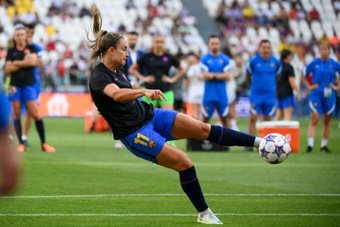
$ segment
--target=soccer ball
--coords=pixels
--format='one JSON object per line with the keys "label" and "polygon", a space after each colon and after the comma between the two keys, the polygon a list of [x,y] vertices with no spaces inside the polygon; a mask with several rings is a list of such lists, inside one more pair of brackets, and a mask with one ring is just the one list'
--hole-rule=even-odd
{"label": "soccer ball", "polygon": [[287,139],[282,135],[277,133],[270,133],[264,137],[260,143],[259,148],[259,153],[262,159],[271,164],[277,164],[282,162],[287,159],[288,156],[291,151],[291,148],[289,144]]}

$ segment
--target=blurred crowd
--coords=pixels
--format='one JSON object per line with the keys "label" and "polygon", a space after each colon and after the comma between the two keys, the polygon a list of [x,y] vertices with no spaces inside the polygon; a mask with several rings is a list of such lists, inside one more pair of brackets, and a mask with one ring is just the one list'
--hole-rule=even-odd
{"label": "blurred crowd", "polygon": [[[83,28],[81,36],[77,34],[79,30],[78,25],[81,27],[85,23],[87,27],[91,22],[90,13],[90,6],[93,1],[55,0],[48,1],[16,0],[12,1],[8,1],[2,1],[0,7],[0,14],[5,17],[0,23],[0,67],[3,67],[6,54],[6,49],[12,45],[13,25],[20,23],[25,24],[35,24],[36,28],[34,41],[44,48],[43,59],[44,63],[40,73],[42,81],[43,90],[52,91],[87,91],[87,81],[89,74],[89,52],[83,40],[85,33]],[[105,19],[108,16],[112,17],[112,12],[105,13],[108,7],[111,2],[98,2],[99,7],[103,9],[103,17],[105,21],[110,21],[105,30],[119,32],[124,34],[132,29],[136,31],[140,34],[139,45],[142,50],[147,51],[151,48],[152,36],[155,34],[161,34],[167,37],[166,42],[168,49],[171,53],[188,53],[194,50],[204,52],[206,47],[195,26],[196,20],[185,7],[180,0],[169,1],[161,0],[147,0],[141,1],[128,0],[119,2],[121,9],[131,16],[131,18],[127,17],[123,20],[113,21],[112,18]],[[118,4],[117,0],[114,4]]]}

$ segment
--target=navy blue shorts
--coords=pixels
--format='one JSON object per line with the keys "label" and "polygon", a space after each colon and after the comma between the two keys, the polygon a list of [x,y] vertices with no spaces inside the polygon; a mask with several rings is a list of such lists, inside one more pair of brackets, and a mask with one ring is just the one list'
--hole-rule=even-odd
{"label": "navy blue shorts", "polygon": [[0,90],[0,129],[3,129],[9,127],[10,115],[10,109],[11,111],[9,100],[8,102],[8,97],[3,93]]}
{"label": "navy blue shorts", "polygon": [[23,87],[16,87],[16,92],[8,97],[11,102],[19,101],[23,103],[25,103],[29,101],[33,101],[37,99],[37,92],[35,87],[33,86],[27,86]]}
{"label": "navy blue shorts", "polygon": [[125,138],[121,139],[122,143],[128,148],[128,150],[138,157],[152,162],[157,164],[156,158],[162,149],[166,142],[173,139],[171,132],[177,113],[178,112],[168,110],[164,110],[156,108],[155,110],[153,119],[142,127],[136,131],[126,136]]}

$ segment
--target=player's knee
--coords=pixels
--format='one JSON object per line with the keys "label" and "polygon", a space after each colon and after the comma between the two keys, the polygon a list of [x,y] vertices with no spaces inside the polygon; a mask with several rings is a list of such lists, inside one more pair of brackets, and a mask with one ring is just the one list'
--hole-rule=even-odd
{"label": "player's knee", "polygon": [[19,110],[14,109],[13,112],[14,118],[16,119],[20,119],[21,115],[21,111]]}
{"label": "player's knee", "polygon": [[176,160],[175,170],[180,171],[182,171],[192,167],[193,165],[193,164],[189,157],[184,153],[182,155],[178,157],[177,162]]}
{"label": "player's knee", "polygon": [[319,116],[316,114],[312,114],[311,119],[310,120],[312,121],[310,121],[312,125],[317,125],[317,124],[319,120]]}
{"label": "player's knee", "polygon": [[177,170],[180,171],[181,171],[191,168],[193,165],[192,161],[188,158],[186,158],[182,160],[178,163]]}
{"label": "player's knee", "polygon": [[331,119],[331,117],[327,116],[325,116],[323,120],[324,125],[330,125]]}
{"label": "player's knee", "polygon": [[208,138],[208,137],[210,133],[211,128],[209,124],[201,122],[199,124],[199,131],[200,131],[202,136],[201,136],[203,139]]}

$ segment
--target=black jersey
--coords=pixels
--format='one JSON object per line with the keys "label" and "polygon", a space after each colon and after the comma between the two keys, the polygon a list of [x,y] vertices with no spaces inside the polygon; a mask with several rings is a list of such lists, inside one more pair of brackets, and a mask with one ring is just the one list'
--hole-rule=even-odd
{"label": "black jersey", "polygon": [[155,82],[151,84],[146,83],[144,84],[146,88],[151,89],[158,89],[162,91],[163,92],[169,91],[171,87],[171,84],[163,82],[162,79],[163,75],[169,76],[169,72],[172,65],[173,66],[177,68],[180,66],[180,62],[174,57],[171,54],[165,53],[161,56],[156,55],[152,53],[148,53],[144,55],[143,55],[137,62],[140,68],[146,69],[145,70],[145,74],[146,76],[151,75],[155,77]]}
{"label": "black jersey", "polygon": [[[30,86],[34,84],[35,82],[34,70],[35,66],[31,67],[25,67],[21,68],[17,71],[11,74],[11,80],[10,85],[19,87]],[[26,54],[33,53],[37,53],[37,51],[33,45],[27,45],[23,50],[19,50],[15,47],[9,48],[8,51],[6,58],[6,62],[7,61],[24,60]]]}
{"label": "black jersey", "polygon": [[289,78],[291,77],[295,77],[294,69],[293,69],[292,65],[288,63],[282,62],[282,70],[281,75],[278,80],[277,87],[277,97],[281,99],[284,98],[288,97],[293,95],[293,91],[291,86],[289,82]]}
{"label": "black jersey", "polygon": [[108,123],[112,129],[113,133],[115,139],[120,139],[137,130],[153,118],[154,109],[152,105],[138,100],[129,101],[124,103],[115,101],[104,94],[104,88],[108,85],[114,83],[120,88],[131,88],[131,84],[127,79],[122,70],[112,71],[102,63],[100,63],[93,70],[90,81],[90,91],[94,102],[98,109],[98,110]]}

